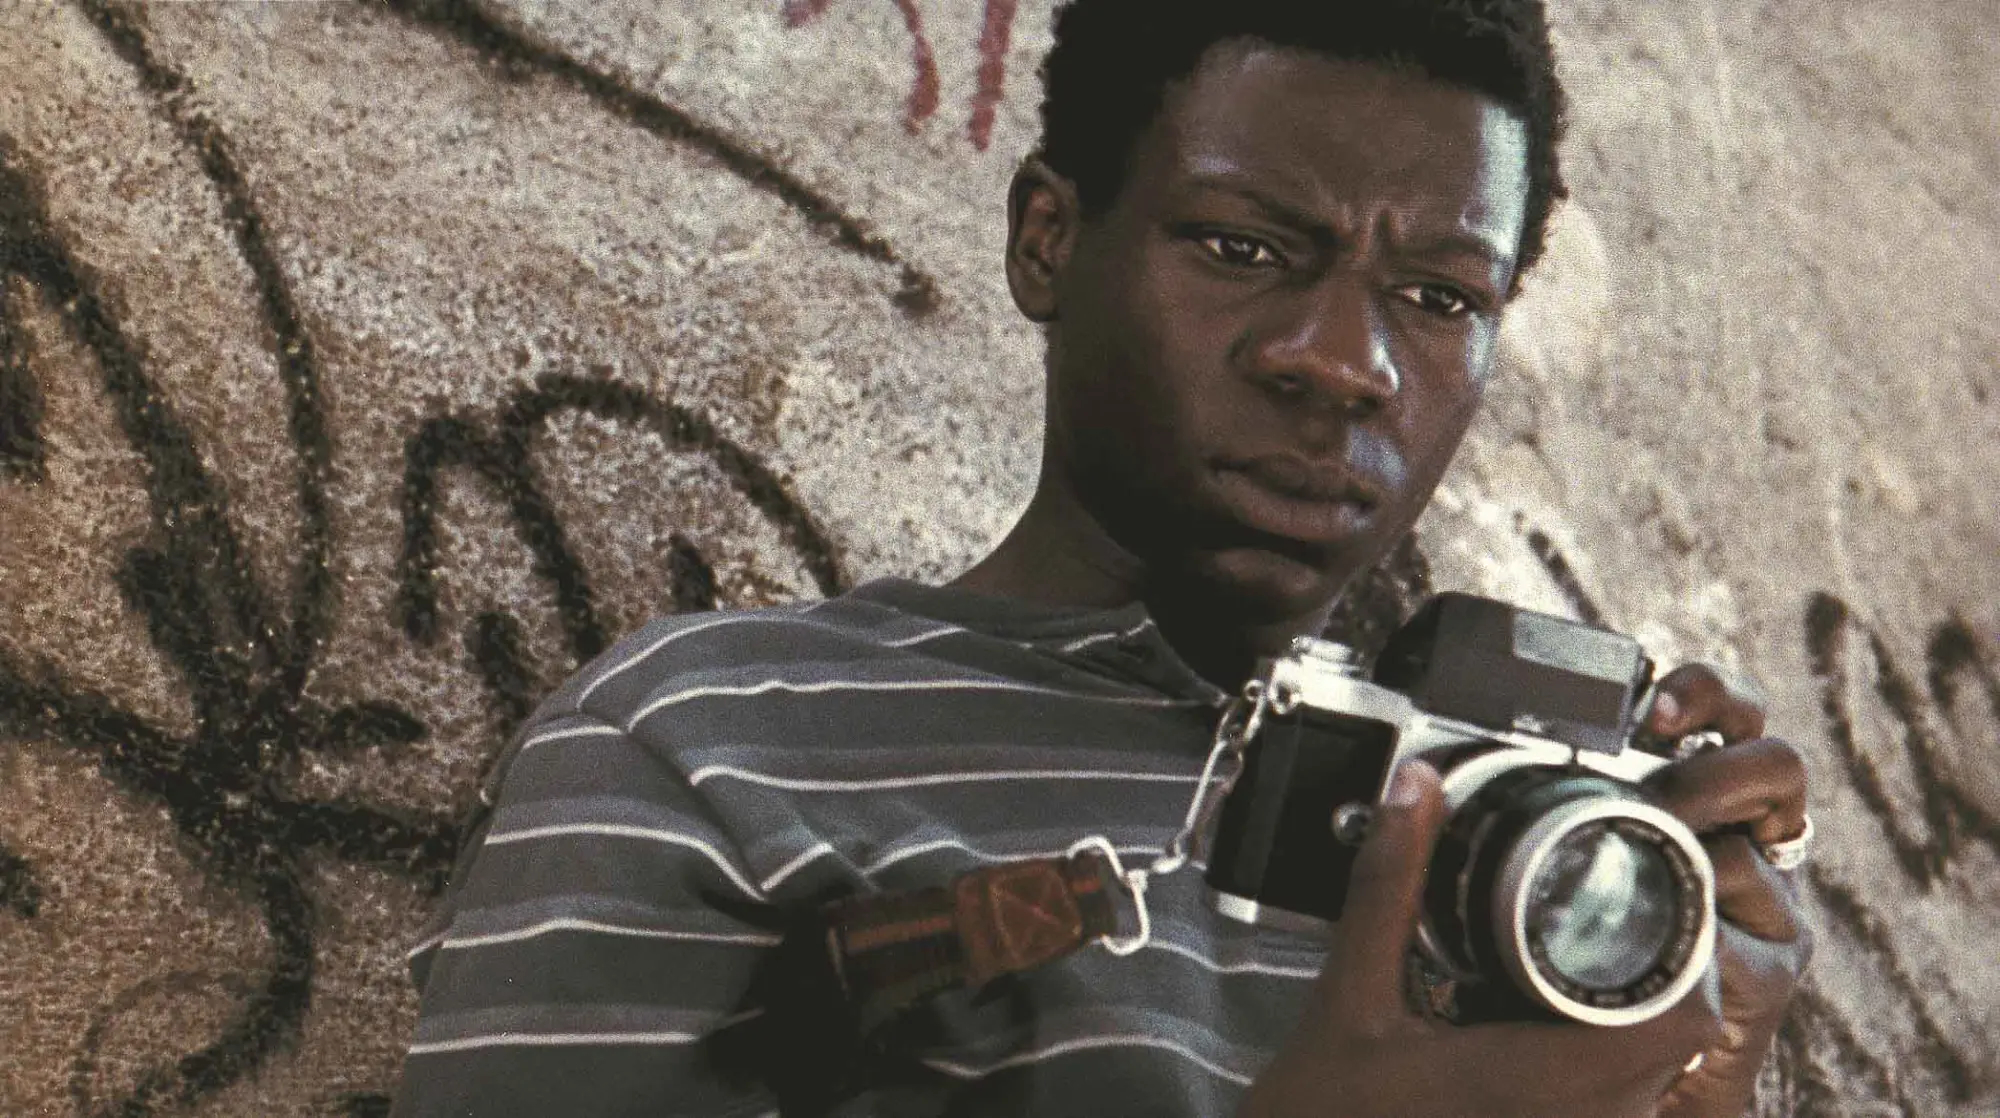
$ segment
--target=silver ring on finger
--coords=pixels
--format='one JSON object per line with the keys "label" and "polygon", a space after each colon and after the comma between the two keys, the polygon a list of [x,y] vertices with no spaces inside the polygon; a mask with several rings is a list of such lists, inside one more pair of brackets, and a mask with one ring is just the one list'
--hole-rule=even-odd
{"label": "silver ring on finger", "polygon": [[1678,761],[1723,748],[1726,743],[1725,735],[1712,729],[1685,735],[1676,740],[1673,747],[1673,759]]}
{"label": "silver ring on finger", "polygon": [[1758,849],[1765,860],[1774,868],[1783,872],[1795,871],[1806,862],[1815,831],[1812,819],[1809,814],[1804,817],[1804,829],[1794,838],[1758,845]]}

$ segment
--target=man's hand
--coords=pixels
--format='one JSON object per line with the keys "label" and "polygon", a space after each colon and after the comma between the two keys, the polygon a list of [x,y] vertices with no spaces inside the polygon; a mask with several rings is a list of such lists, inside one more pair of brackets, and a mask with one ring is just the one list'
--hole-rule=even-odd
{"label": "man's hand", "polygon": [[1723,1027],[1698,1068],[1676,1080],[1662,1102],[1661,1114],[1675,1118],[1738,1118],[1750,1105],[1758,1070],[1780,1026],[1797,981],[1812,954],[1813,941],[1794,880],[1768,863],[1756,847],[1793,838],[1805,830],[1806,773],[1800,754],[1784,741],[1763,737],[1765,714],[1760,699],[1730,687],[1714,669],[1697,665],[1676,670],[1661,679],[1645,730],[1666,742],[1706,729],[1721,733],[1728,748],[1699,754],[1664,769],[1647,783],[1656,800],[1701,835],[1715,868],[1719,927],[1717,959],[1721,978]]}
{"label": "man's hand", "polygon": [[1402,765],[1356,863],[1337,936],[1299,1027],[1246,1095],[1239,1118],[1302,1118],[1334,1114],[1357,1118],[1651,1118],[1692,1055],[1727,1049],[1722,1017],[1700,987],[1667,1014],[1635,1027],[1611,1028],[1578,1024],[1510,1023],[1463,1026],[1425,1019],[1411,1009],[1406,992],[1407,954],[1412,943],[1425,873],[1445,812],[1436,772],[1420,762]]}

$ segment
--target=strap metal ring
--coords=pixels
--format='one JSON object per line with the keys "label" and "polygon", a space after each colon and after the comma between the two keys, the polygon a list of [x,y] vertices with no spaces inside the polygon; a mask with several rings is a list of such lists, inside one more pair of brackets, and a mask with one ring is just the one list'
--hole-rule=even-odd
{"label": "strap metal ring", "polygon": [[1135,934],[1122,938],[1111,936],[1102,937],[1099,941],[1113,956],[1128,956],[1147,946],[1151,939],[1151,916],[1147,899],[1148,872],[1144,870],[1128,870],[1109,839],[1101,835],[1092,835],[1073,843],[1065,852],[1065,858],[1074,858],[1080,854],[1094,851],[1106,860],[1114,878],[1125,887],[1134,906],[1138,926]]}

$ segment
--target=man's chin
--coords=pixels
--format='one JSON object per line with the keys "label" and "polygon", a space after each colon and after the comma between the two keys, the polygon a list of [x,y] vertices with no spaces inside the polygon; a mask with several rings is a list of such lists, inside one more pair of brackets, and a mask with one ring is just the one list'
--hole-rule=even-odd
{"label": "man's chin", "polygon": [[1239,616],[1242,623],[1253,625],[1276,623],[1306,616],[1323,610],[1339,591],[1344,577],[1328,570],[1327,560],[1302,548],[1297,551],[1261,546],[1239,546],[1203,552],[1188,566],[1186,591],[1209,599],[1206,612],[1228,610]]}

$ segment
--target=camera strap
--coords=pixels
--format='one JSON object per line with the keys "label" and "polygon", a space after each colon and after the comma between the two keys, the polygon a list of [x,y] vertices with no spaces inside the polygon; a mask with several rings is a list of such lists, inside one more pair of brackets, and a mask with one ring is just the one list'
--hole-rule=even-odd
{"label": "camera strap", "polygon": [[785,1118],[824,1116],[855,1095],[891,1082],[911,1070],[903,1051],[920,1019],[911,1011],[951,990],[976,990],[1004,976],[1028,971],[1075,953],[1094,941],[1114,942],[1119,926],[1118,867],[1093,847],[1062,855],[1005,862],[965,873],[940,886],[838,899],[807,913],[787,930],[763,983],[760,1052],[791,1055],[757,1060],[755,1072],[776,1095]]}
{"label": "camera strap", "polygon": [[999,977],[1032,969],[1077,951],[1094,940],[1115,935],[1118,921],[1111,872],[1100,854],[1092,850],[1073,856],[1008,862],[971,871],[942,886],[837,900],[823,908],[824,950],[837,986],[853,1011],[856,1026],[866,1036],[912,1005],[950,989],[980,987]]}
{"label": "camera strap", "polygon": [[1120,956],[1133,954],[1151,941],[1148,882],[1183,869],[1241,769],[1244,751],[1260,724],[1269,701],[1255,681],[1223,713],[1181,827],[1169,844],[1145,868],[1126,868],[1111,840],[1099,834],[1082,839],[1058,856],[1009,861],[969,871],[940,886],[832,900],[787,936],[786,950],[810,966],[804,985],[831,995],[832,1006],[821,1005],[817,1016],[846,1033],[846,1047],[863,1054],[892,1021],[931,998],[954,989],[975,990],[998,978],[1042,967],[1095,943]]}

